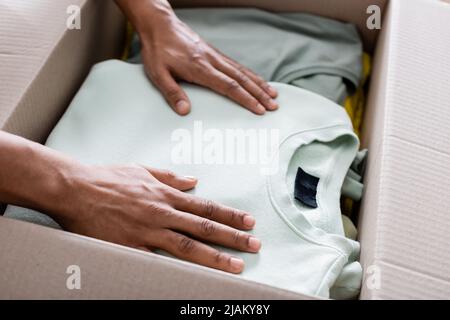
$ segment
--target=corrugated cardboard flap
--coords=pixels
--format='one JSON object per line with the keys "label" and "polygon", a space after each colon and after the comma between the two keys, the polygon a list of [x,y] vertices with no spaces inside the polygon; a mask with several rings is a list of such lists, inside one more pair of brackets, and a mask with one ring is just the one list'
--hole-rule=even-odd
{"label": "corrugated cardboard flap", "polygon": [[362,248],[362,261],[366,274],[361,298],[450,298],[450,91],[450,5],[437,1],[409,0],[405,1],[391,1],[378,47],[375,67],[378,71],[373,81],[366,119],[365,141],[370,150],[366,179],[366,190],[361,213],[360,229]]}
{"label": "corrugated cardboard flap", "polygon": [[[122,14],[112,1],[62,0],[18,1],[17,0],[0,1],[0,129],[8,131],[39,142],[43,142],[66,108],[87,74],[93,63],[106,59],[116,57],[121,52],[125,33],[125,22]],[[71,12],[68,7],[76,4],[80,10],[80,29],[67,29],[67,23]]]}
{"label": "corrugated cardboard flap", "polygon": [[[0,275],[0,299],[164,299],[311,299],[311,297],[275,288],[240,278],[234,275],[155,254],[132,249],[98,240],[23,222],[0,217],[0,252],[2,271]],[[80,271],[80,290],[70,290],[66,285],[69,275],[67,271],[69,267],[76,265]]]}

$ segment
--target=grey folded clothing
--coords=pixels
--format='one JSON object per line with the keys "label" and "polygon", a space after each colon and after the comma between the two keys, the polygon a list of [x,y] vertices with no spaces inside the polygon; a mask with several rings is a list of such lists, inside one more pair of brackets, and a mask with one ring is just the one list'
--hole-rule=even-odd
{"label": "grey folded clothing", "polygon": [[[187,24],[205,40],[228,56],[261,75],[265,80],[291,84],[315,92],[336,102],[342,104],[346,96],[351,93],[359,84],[362,74],[362,44],[355,26],[330,19],[302,13],[271,13],[257,9],[243,8],[196,8],[175,10],[178,17]],[[133,45],[129,61],[135,63],[141,63],[139,41],[136,35]]]}

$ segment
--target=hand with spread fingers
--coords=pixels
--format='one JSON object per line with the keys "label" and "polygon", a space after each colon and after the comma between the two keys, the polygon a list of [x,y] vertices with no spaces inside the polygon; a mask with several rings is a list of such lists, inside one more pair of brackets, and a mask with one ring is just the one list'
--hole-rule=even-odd
{"label": "hand with spread fingers", "polygon": [[180,176],[168,171],[133,165],[110,167],[96,166],[90,167],[81,174],[77,174],[70,184],[72,196],[71,205],[60,211],[56,219],[66,230],[147,251],[154,249],[161,249],[179,258],[210,267],[233,273],[240,273],[244,267],[243,260],[218,250],[203,242],[213,243],[245,252],[257,253],[262,245],[257,238],[245,232],[252,229],[256,220],[248,213],[193,196],[181,191],[192,189],[197,183],[196,178]]}
{"label": "hand with spread fingers", "polygon": [[168,103],[178,114],[183,115],[189,113],[191,106],[189,98],[179,85],[176,80],[181,80],[207,87],[231,99],[256,114],[262,115],[267,110],[276,110],[278,106],[275,100],[277,92],[259,76],[220,52],[205,42],[185,24],[178,19],[167,1],[163,0],[116,0],[136,29],[141,40],[142,50],[141,54],[147,75],[164,96]]}
{"label": "hand with spread fingers", "polygon": [[240,273],[244,267],[243,260],[221,251],[207,244],[211,243],[246,252],[255,253],[259,251],[262,242],[246,231],[253,229],[256,220],[248,213],[182,192],[196,187],[197,182],[196,178],[181,176],[166,170],[150,168],[138,165],[102,166],[86,165],[49,148],[5,132],[0,131],[0,149],[4,152],[0,158],[0,203],[6,203],[33,209],[47,214],[68,231],[147,251],[157,248],[165,251],[179,258],[232,273]]}
{"label": "hand with spread fingers", "polygon": [[[6,203],[33,209],[49,215],[66,230],[104,240],[148,251],[155,248],[164,250],[177,257],[203,265],[234,273],[241,273],[244,267],[243,260],[205,244],[212,243],[242,251],[255,253],[260,250],[261,244],[259,240],[247,232],[255,226],[255,219],[248,213],[196,197],[183,191],[194,188],[197,183],[195,178],[182,177],[170,172],[136,165],[112,166],[96,166],[84,165],[69,157],[41,145],[7,133],[0,130],[0,169],[0,203]],[[175,80],[182,80],[208,87],[230,98],[256,114],[262,114],[267,110],[275,110],[278,106],[274,99],[277,94],[264,80],[207,44],[186,25],[178,19],[166,0],[115,0],[135,27],[141,39],[143,60],[148,76],[176,112],[181,115],[187,114],[191,107],[189,98]]]}

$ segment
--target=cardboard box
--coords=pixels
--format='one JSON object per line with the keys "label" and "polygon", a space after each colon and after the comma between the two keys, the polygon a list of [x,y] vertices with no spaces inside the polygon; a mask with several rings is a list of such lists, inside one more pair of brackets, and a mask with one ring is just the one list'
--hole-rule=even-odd
{"label": "cardboard box", "polygon": [[[358,224],[361,246],[361,262],[365,272],[360,299],[450,298],[450,181],[450,59],[450,4],[436,0],[306,0],[302,1],[240,0],[221,1],[199,0],[194,5],[231,5],[254,6],[277,11],[303,11],[355,23],[361,32],[366,50],[374,54],[374,63],[364,124],[363,145],[370,150],[365,179],[366,186]],[[230,299],[312,299],[316,298],[263,285],[215,270],[69,233],[0,217],[0,298],[67,298]],[[94,61],[115,56],[122,42],[123,20],[111,1],[41,1],[37,5],[31,2],[2,1],[0,10],[0,128],[42,142],[70,101]],[[64,13],[68,4],[80,4],[85,25],[81,30],[66,30]],[[68,290],[66,286],[67,268],[71,265],[79,265],[83,273],[82,290]],[[382,11],[383,23],[381,31],[367,29],[368,5],[378,5]],[[171,1],[175,5],[190,5],[192,0]],[[27,19],[18,20],[17,11],[21,9]],[[29,28],[41,24],[41,32]]]}
{"label": "cardboard box", "polygon": [[[76,0],[57,0],[22,1],[4,0],[0,5],[0,128],[36,141],[43,142],[61,116],[88,73],[92,64],[110,58],[119,57],[123,47],[125,38],[124,26],[125,20],[118,8],[104,0],[98,1]],[[70,6],[79,6],[82,29],[67,29],[67,21],[72,15],[67,12]]]}

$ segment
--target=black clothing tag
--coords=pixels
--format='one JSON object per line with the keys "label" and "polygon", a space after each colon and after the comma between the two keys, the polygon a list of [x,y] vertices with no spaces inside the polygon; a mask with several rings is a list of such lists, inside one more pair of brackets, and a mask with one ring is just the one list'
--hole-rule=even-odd
{"label": "black clothing tag", "polygon": [[316,208],[318,207],[316,199],[317,189],[318,183],[320,179],[307,173],[299,166],[296,176],[295,180],[295,184],[294,197],[302,203],[307,206],[312,208]]}

